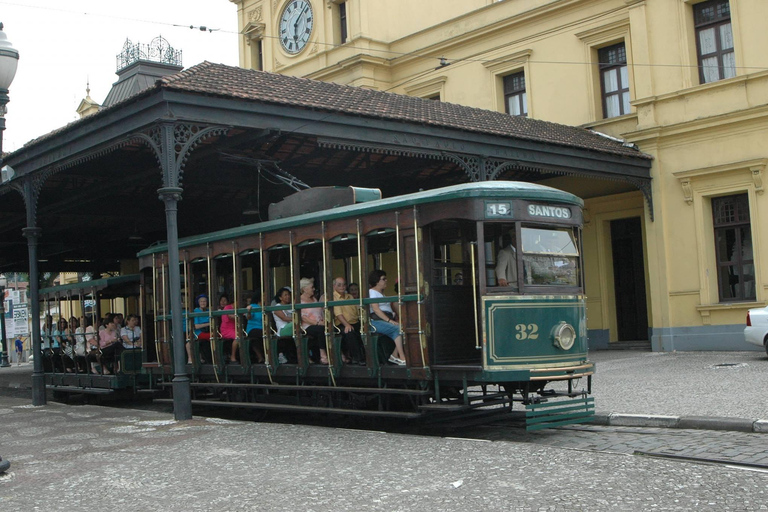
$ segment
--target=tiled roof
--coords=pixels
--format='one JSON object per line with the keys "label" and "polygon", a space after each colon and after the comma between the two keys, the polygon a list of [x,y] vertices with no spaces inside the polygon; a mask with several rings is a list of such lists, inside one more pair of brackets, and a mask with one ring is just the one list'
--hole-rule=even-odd
{"label": "tiled roof", "polygon": [[616,155],[650,160],[652,157],[639,151],[632,145],[624,145],[620,140],[601,135],[586,129],[455,104],[343,85],[211,63],[206,61],[178,73],[160,78],[154,86],[134,94],[87,117],[73,122],[30,141],[11,155],[21,152],[79,124],[89,122],[130,102],[159,89],[163,89],[290,106],[357,116],[392,120],[542,142]]}
{"label": "tiled roof", "polygon": [[586,129],[443,102],[355,87],[211,63],[206,61],[179,73],[161,78],[158,83],[161,88],[233,98],[367,117],[417,123],[438,127],[450,128],[549,143],[632,157],[651,158],[631,147],[627,147],[620,141],[599,135]]}

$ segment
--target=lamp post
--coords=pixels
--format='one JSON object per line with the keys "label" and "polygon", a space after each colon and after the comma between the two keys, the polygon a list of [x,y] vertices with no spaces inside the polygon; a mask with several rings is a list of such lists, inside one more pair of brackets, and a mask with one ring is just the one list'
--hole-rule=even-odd
{"label": "lamp post", "polygon": [[[17,50],[13,48],[3,31],[3,25],[0,21],[0,168],[2,168],[3,160],[2,144],[3,134],[5,127],[5,115],[7,111],[6,106],[9,101],[9,88],[15,76],[18,64],[19,54]],[[8,362],[8,353],[6,340],[5,321],[4,298],[4,288],[0,288],[0,328],[2,332],[0,336],[2,356],[2,360],[0,366],[5,367],[10,366]]]}
{"label": "lamp post", "polygon": [[3,25],[0,21],[0,165],[2,162],[2,143],[3,133],[5,129],[5,115],[7,111],[6,105],[9,101],[9,88],[15,76],[19,58],[19,52],[11,45],[3,31]]}
{"label": "lamp post", "polygon": [[5,311],[5,287],[0,285],[0,330],[2,331],[0,334],[0,338],[2,345],[2,358],[0,362],[0,367],[10,367],[9,358],[10,351],[8,346],[8,342],[6,334]]}

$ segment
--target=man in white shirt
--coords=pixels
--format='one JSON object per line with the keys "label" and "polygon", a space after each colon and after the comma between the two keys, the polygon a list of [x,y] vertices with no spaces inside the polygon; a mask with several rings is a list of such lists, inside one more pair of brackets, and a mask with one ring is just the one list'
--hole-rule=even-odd
{"label": "man in white shirt", "polygon": [[497,264],[495,270],[498,286],[517,286],[517,263],[515,243],[516,238],[514,229],[509,232],[509,244],[499,251],[497,258]]}

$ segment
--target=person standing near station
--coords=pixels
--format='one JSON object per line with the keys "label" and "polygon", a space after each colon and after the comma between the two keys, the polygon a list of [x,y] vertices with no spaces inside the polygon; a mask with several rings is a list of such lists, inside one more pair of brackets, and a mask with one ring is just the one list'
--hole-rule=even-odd
{"label": "person standing near station", "polygon": [[20,366],[22,357],[23,349],[23,341],[17,336],[15,340],[15,347],[17,362],[17,366]]}

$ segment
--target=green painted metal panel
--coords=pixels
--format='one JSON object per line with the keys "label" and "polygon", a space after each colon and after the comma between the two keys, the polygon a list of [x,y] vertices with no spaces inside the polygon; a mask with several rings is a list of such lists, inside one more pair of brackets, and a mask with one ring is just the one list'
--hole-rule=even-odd
{"label": "green painted metal panel", "polygon": [[89,294],[94,287],[97,291],[108,287],[132,283],[139,283],[140,279],[140,274],[131,274],[127,275],[114,277],[94,280],[74,283],[69,284],[43,288],[38,291],[40,295],[60,293],[65,294],[67,291],[78,292],[82,290]]}
{"label": "green painted metal panel", "polygon": [[[316,223],[322,220],[329,221],[415,206],[417,205],[466,199],[487,198],[502,198],[510,200],[519,199],[569,204],[583,207],[583,201],[575,195],[547,186],[523,182],[494,181],[488,182],[469,183],[403,195],[392,198],[370,201],[353,205],[299,215],[293,217],[244,226],[186,238],[179,241],[180,248],[250,235],[284,230],[303,225]],[[138,257],[158,253],[167,252],[167,244],[158,244],[138,252]]]}
{"label": "green painted metal panel", "polygon": [[[551,368],[585,361],[587,352],[586,305],[584,296],[512,296],[484,297],[483,306],[486,347],[485,354],[486,370],[522,368],[524,366],[531,368]],[[573,327],[576,333],[576,340],[567,351],[555,344],[554,331],[563,321]]]}

